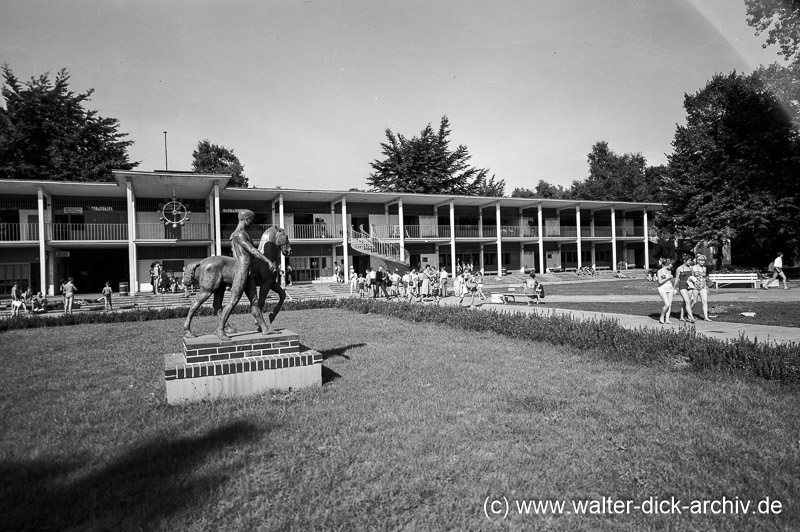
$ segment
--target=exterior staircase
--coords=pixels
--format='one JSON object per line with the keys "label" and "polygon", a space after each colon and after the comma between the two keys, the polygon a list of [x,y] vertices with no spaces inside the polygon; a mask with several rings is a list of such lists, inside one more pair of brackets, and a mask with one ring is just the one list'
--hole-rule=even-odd
{"label": "exterior staircase", "polygon": [[410,256],[408,252],[398,244],[384,241],[365,231],[362,225],[358,230],[353,229],[350,241],[350,245],[354,250],[380,258],[386,261],[403,265],[410,266]]}

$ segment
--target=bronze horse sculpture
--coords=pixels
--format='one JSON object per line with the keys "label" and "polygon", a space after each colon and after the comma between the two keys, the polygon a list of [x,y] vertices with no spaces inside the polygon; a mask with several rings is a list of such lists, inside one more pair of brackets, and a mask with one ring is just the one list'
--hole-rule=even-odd
{"label": "bronze horse sculpture", "polygon": [[[276,226],[270,226],[263,234],[259,243],[258,250],[270,263],[259,260],[251,260],[244,287],[244,293],[249,299],[252,314],[258,331],[266,335],[274,332],[271,325],[280,311],[287,294],[277,281],[279,275],[277,262],[281,253],[287,257],[291,255],[291,247],[285,230]],[[239,262],[236,258],[225,256],[216,256],[188,264],[184,270],[184,285],[188,287],[195,284],[200,288],[192,304],[184,324],[184,336],[188,338],[196,337],[191,331],[191,321],[198,308],[213,294],[213,308],[215,316],[223,309],[222,303],[226,288],[234,283]],[[265,322],[262,310],[270,289],[279,296],[279,300],[269,315],[269,325]],[[227,333],[236,333],[236,329],[226,323],[227,317],[224,312],[216,333],[221,339],[228,339]],[[235,307],[241,295],[232,294],[232,298],[225,310],[230,314],[229,307]]]}

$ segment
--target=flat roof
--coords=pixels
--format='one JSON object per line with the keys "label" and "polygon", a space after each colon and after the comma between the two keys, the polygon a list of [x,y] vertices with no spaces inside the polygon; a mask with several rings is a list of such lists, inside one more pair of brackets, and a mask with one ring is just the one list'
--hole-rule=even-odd
{"label": "flat roof", "polygon": [[145,198],[166,198],[174,196],[189,199],[203,199],[211,195],[215,182],[219,186],[222,199],[276,201],[282,196],[287,202],[329,202],[338,203],[344,199],[349,203],[370,203],[393,204],[401,201],[413,205],[446,206],[452,201],[457,206],[472,206],[478,208],[504,207],[509,208],[531,208],[562,209],[579,207],[583,209],[607,209],[613,207],[618,210],[625,211],[639,210],[658,211],[665,207],[660,203],[571,200],[426,194],[273,188],[240,188],[227,186],[231,176],[227,174],[206,174],[183,172],[150,172],[113,170],[114,182],[107,183],[51,181],[0,180],[0,191],[9,194],[37,194],[38,187],[53,195],[74,196],[125,197],[128,181],[136,196]]}

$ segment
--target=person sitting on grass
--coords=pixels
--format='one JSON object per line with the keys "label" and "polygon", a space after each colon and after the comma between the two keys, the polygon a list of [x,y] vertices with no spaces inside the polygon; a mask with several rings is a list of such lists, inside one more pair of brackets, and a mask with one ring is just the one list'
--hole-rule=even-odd
{"label": "person sitting on grass", "polygon": [[47,299],[43,295],[41,291],[32,299],[32,309],[34,313],[47,313]]}
{"label": "person sitting on grass", "polygon": [[629,278],[629,277],[621,272],[621,270],[617,270],[615,276],[616,278],[625,279]]}

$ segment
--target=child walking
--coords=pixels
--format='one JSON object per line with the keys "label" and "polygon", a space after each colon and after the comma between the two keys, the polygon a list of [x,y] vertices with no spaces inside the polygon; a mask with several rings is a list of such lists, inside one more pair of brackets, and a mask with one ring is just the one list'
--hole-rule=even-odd
{"label": "child walking", "polygon": [[105,307],[104,310],[109,311],[113,310],[112,303],[112,296],[113,292],[109,281],[106,281],[105,286],[102,291],[101,294],[104,298]]}

